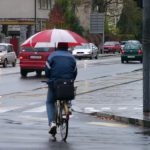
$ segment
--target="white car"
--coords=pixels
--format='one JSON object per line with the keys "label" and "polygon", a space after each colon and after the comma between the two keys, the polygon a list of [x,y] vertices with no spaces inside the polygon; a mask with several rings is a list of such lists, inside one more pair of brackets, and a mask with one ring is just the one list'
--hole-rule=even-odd
{"label": "white car", "polygon": [[0,43],[0,65],[3,65],[4,68],[7,67],[7,64],[12,64],[13,68],[14,67],[16,66],[16,62],[17,58],[12,44],[6,43]]}
{"label": "white car", "polygon": [[92,58],[98,59],[98,53],[99,55],[98,49],[99,48],[94,45],[96,44],[90,43],[88,44],[86,44],[79,46],[74,47],[74,49],[72,53],[75,57],[80,59],[83,58],[87,58],[94,59]]}

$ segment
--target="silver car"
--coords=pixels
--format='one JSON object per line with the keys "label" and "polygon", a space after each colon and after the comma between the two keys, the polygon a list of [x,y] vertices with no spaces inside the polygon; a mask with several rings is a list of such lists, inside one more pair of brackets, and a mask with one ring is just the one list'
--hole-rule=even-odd
{"label": "silver car", "polygon": [[3,67],[7,67],[7,64],[12,64],[13,67],[17,66],[16,65],[16,60],[17,60],[15,52],[12,44],[6,43],[0,43],[0,65],[3,65]]}
{"label": "silver car", "polygon": [[72,53],[75,57],[80,59],[83,58],[87,58],[94,59],[92,58],[98,59],[99,52],[98,51],[98,47],[95,46],[95,44],[91,43],[87,44],[85,44],[80,46],[76,46],[73,51]]}

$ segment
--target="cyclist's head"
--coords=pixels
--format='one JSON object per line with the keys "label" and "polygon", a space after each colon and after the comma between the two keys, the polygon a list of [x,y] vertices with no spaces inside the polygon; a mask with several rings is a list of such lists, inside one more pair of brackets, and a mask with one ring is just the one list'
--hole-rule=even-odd
{"label": "cyclist's head", "polygon": [[60,50],[64,50],[65,51],[66,50],[67,52],[68,48],[68,43],[63,42],[59,42],[61,43],[58,43],[57,49]]}

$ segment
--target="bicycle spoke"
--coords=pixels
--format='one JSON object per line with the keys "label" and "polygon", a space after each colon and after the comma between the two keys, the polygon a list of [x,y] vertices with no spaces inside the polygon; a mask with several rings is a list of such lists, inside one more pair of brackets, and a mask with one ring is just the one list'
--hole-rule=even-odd
{"label": "bicycle spoke", "polygon": [[60,126],[60,131],[62,139],[62,140],[66,141],[68,134],[68,120],[67,119],[63,119]]}

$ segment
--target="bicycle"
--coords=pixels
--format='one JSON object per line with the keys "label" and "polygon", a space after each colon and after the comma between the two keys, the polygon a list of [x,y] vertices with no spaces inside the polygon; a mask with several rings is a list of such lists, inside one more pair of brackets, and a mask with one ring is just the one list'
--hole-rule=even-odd
{"label": "bicycle", "polygon": [[[60,128],[60,133],[63,141],[67,141],[66,140],[68,136],[69,125],[69,121],[71,113],[69,110],[68,104],[68,100],[56,100],[55,105],[56,111],[55,116],[56,120],[55,118],[56,124],[56,132],[52,135],[56,141],[56,137],[55,136],[57,132],[57,129]],[[76,96],[76,93],[77,87],[74,87],[74,96]]]}
{"label": "bicycle", "polygon": [[[71,113],[70,113],[68,105],[68,101],[71,101],[67,99],[68,100],[63,100],[61,97],[61,100],[56,99],[55,106],[55,112],[56,110],[55,114],[56,130],[52,135],[52,136],[54,139],[55,141],[56,139],[57,129],[60,128],[60,131],[63,142],[64,140],[65,142],[68,136],[69,121]],[[77,87],[73,87],[75,86],[71,87],[73,91],[71,91],[75,94],[73,94],[75,98]],[[60,96],[64,91],[63,92],[60,90],[60,85],[59,88],[60,91],[59,92]],[[71,83],[74,81],[70,80],[69,83]],[[46,82],[47,84],[47,81],[43,81],[41,82]],[[65,85],[67,81],[64,81]]]}

